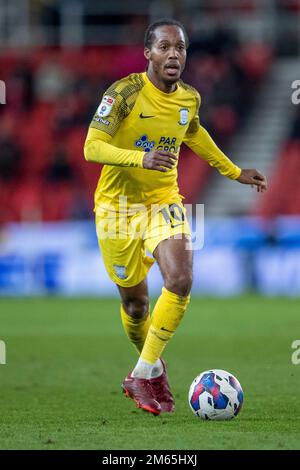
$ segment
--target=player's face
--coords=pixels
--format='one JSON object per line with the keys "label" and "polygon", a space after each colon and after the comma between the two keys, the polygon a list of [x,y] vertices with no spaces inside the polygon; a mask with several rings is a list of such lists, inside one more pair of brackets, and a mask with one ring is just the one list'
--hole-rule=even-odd
{"label": "player's face", "polygon": [[149,61],[149,69],[155,75],[157,79],[169,84],[175,83],[180,77],[184,69],[186,60],[186,46],[184,34],[180,27],[171,25],[165,25],[167,26],[162,26],[155,29],[155,39],[153,42],[151,49],[145,49],[145,56]]}

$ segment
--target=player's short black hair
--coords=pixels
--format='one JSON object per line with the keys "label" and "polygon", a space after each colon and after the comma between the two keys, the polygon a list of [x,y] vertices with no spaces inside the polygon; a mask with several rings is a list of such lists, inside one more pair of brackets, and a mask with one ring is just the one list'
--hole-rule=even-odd
{"label": "player's short black hair", "polygon": [[144,47],[150,49],[151,49],[155,36],[155,31],[158,27],[165,26],[175,26],[179,27],[182,31],[184,35],[186,46],[187,48],[189,44],[189,39],[186,31],[182,23],[174,19],[164,18],[156,21],[155,21],[149,25],[145,33],[144,40]]}

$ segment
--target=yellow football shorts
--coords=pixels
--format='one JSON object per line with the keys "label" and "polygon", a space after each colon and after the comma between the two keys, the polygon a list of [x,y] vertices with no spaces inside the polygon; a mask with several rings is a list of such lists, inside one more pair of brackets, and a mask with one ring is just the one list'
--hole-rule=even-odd
{"label": "yellow football shorts", "polygon": [[97,207],[96,212],[96,228],[99,245],[104,263],[109,276],[113,282],[123,287],[131,287],[137,285],[146,277],[149,270],[155,261],[153,257],[147,256],[147,251],[152,255],[154,250],[161,241],[171,237],[182,238],[182,234],[191,235],[190,227],[186,215],[186,211],[181,202],[170,204],[166,204],[154,205],[133,211],[133,214],[128,211],[123,213],[116,210],[109,210],[106,208]]}

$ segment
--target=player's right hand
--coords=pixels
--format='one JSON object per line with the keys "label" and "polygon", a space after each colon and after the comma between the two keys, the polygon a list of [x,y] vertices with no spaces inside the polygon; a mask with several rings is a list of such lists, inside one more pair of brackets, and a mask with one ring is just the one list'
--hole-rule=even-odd
{"label": "player's right hand", "polygon": [[172,169],[176,163],[178,157],[170,151],[153,149],[153,150],[145,154],[143,158],[143,167],[147,169],[160,171],[165,173],[168,169]]}

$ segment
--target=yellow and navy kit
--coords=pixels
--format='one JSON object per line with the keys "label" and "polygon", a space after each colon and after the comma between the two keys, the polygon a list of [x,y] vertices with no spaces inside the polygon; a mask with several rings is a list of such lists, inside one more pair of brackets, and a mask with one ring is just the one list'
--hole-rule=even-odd
{"label": "yellow and navy kit", "polygon": [[117,205],[120,196],[126,196],[128,205],[142,204],[147,205],[159,203],[173,203],[181,201],[177,183],[177,163],[172,169],[162,172],[142,168],[144,153],[156,149],[169,150],[178,156],[182,142],[189,146],[196,154],[218,169],[222,175],[235,179],[240,175],[241,170],[229,160],[217,146],[199,122],[200,95],[195,89],[182,81],[178,81],[176,91],[167,94],[155,87],[144,72],[132,74],[116,82],[107,89],[89,127],[84,150],[86,160],[104,164],[95,195],[95,208],[107,203]]}

